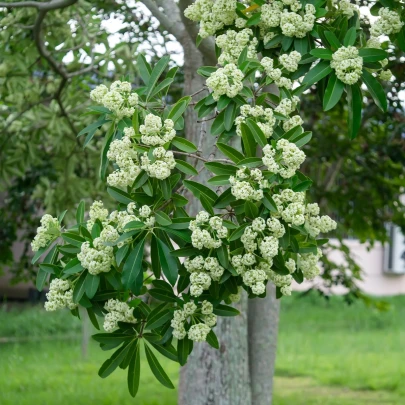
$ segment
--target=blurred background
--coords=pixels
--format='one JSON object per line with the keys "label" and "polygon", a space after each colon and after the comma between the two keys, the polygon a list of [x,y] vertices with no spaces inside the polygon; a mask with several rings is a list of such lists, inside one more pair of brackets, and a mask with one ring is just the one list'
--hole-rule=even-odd
{"label": "blurred background", "polygon": [[[178,42],[141,3],[109,1],[70,1],[68,7],[42,12],[33,7],[0,8],[0,365],[0,404],[114,404],[169,405],[177,403],[176,394],[157,384],[146,366],[142,375],[140,393],[134,402],[127,392],[124,372],[118,371],[104,381],[97,376],[98,367],[108,357],[90,339],[92,328],[85,316],[81,322],[67,311],[48,313],[42,309],[46,291],[39,293],[34,286],[36,269],[31,263],[30,244],[43,213],[58,214],[68,208],[67,222],[80,200],[102,199],[108,207],[110,201],[97,177],[102,131],[94,133],[92,142],[83,149],[84,139],[76,136],[93,119],[84,112],[89,103],[89,91],[99,83],[109,83],[124,76],[137,85],[136,55],[143,51],[153,63],[166,53],[171,55],[173,64],[181,66],[179,78],[168,97],[178,99],[183,92],[189,71],[186,44]],[[405,365],[402,345],[405,341],[405,211],[404,203],[405,179],[404,55],[392,50],[389,67],[395,77],[385,85],[389,101],[389,112],[381,113],[369,99],[365,99],[363,123],[358,138],[351,142],[347,136],[347,113],[343,103],[327,113],[322,112],[322,103],[315,94],[309,93],[300,107],[306,130],[313,131],[313,138],[305,151],[308,157],[303,172],[314,179],[311,199],[320,202],[322,211],[334,217],[340,223],[323,259],[324,274],[312,284],[297,286],[292,298],[282,299],[276,366],[274,404],[364,405],[369,404],[405,404]],[[176,385],[179,367],[162,359],[162,363]],[[367,27],[369,18],[365,12],[362,23]]]}

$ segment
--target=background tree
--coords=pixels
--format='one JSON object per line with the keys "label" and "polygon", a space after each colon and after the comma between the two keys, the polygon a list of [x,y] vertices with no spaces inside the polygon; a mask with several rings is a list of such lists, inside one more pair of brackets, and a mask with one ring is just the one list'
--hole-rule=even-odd
{"label": "background tree", "polygon": [[[18,5],[24,8],[10,8],[7,16],[12,20],[3,19],[3,41],[9,41],[10,47],[2,63],[6,93],[3,98],[6,102],[3,138],[7,159],[2,160],[3,179],[15,178],[32,172],[37,175],[37,164],[41,165],[46,161],[45,175],[41,176],[42,187],[36,186],[35,191],[27,203],[39,204],[39,200],[48,211],[60,211],[61,201],[71,203],[90,189],[92,197],[101,196],[100,187],[93,181],[95,174],[91,168],[98,156],[91,144],[80,156],[71,154],[73,148],[78,151],[76,134],[90,121],[81,115],[89,86],[111,76],[134,73],[131,62],[139,44],[146,40],[150,43],[167,37],[168,33],[176,38],[184,49],[184,94],[191,94],[203,88],[204,79],[194,73],[199,66],[216,64],[212,40],[203,41],[198,49],[195,45],[197,25],[182,18],[182,12],[190,3],[181,1],[177,4],[166,0],[161,2],[147,1],[143,2],[160,23],[160,29],[156,28],[155,20],[141,18],[137,4],[132,7],[114,2],[91,3],[54,1],[28,8],[24,1]],[[391,219],[400,224],[402,206],[393,202],[398,200],[397,184],[403,173],[398,163],[403,159],[403,139],[399,131],[393,136],[399,148],[390,147],[386,141],[387,133],[392,133],[392,123],[401,123],[400,106],[394,96],[389,113],[392,118],[384,123],[375,114],[375,107],[367,107],[365,115],[370,117],[363,125],[360,136],[370,137],[366,148],[361,142],[355,145],[342,135],[346,131],[340,118],[345,112],[343,105],[319,121],[316,112],[321,110],[320,106],[306,122],[312,122],[315,142],[309,146],[314,162],[323,161],[322,170],[312,170],[324,175],[324,185],[329,192],[325,195],[321,186],[315,192],[328,207],[332,207],[345,222],[338,235],[342,238],[347,229],[353,229],[353,235],[365,239],[384,240],[383,222]],[[223,332],[221,339],[223,350],[215,353],[203,345],[195,354],[195,363],[191,362],[184,370],[182,396],[190,396],[185,383],[198,371],[204,391],[199,396],[194,392],[195,384],[189,385],[197,404],[209,395],[233,402],[232,395],[238,387],[243,387],[247,402],[253,389],[253,398],[268,397],[271,368],[260,376],[258,362],[248,360],[253,358],[251,341],[262,347],[262,358],[274,356],[274,336],[271,340],[264,329],[250,328],[243,316],[240,323],[225,321],[217,327]],[[347,211],[340,196],[343,184],[349,201],[358,201],[358,184],[377,185],[377,180],[365,163],[373,160],[384,173],[384,198],[376,193],[378,219],[369,204],[357,204],[356,210]],[[252,321],[259,320],[262,325],[276,325],[276,317],[275,302],[250,302],[249,316]],[[120,17],[126,25],[122,32],[125,36],[119,44],[111,48],[108,42],[108,33],[100,23],[112,13]],[[186,117],[186,137],[195,141],[199,138],[201,127],[191,124],[196,121],[195,113],[191,110]],[[359,291],[351,278],[342,280],[343,272],[331,282],[346,282],[356,296]],[[205,137],[204,151],[211,151],[213,138]],[[21,96],[25,91],[32,101],[28,106]],[[29,59],[18,50],[33,50]],[[67,38],[66,44],[59,49],[61,36]],[[64,182],[57,182],[60,173],[65,173]],[[308,175],[315,166],[310,162],[307,166]],[[351,261],[356,277],[360,269]],[[14,163],[21,155],[26,158],[19,161],[21,168]],[[15,65],[21,67],[20,75],[16,77]],[[310,103],[318,102],[315,95],[308,98]],[[331,139],[340,146],[332,149],[330,145]],[[55,146],[52,150],[44,150],[44,145]],[[386,156],[383,160],[375,159],[376,154]],[[104,53],[98,46],[103,44],[108,51]],[[78,21],[68,28],[67,21]],[[197,366],[202,358],[206,367]],[[329,136],[325,136],[325,128],[331,129]],[[246,310],[247,303],[241,302],[241,308]],[[246,357],[238,355],[238,352],[249,353]],[[52,142],[46,142],[46,136],[52,137]],[[399,82],[404,72],[398,71]],[[392,87],[398,91],[398,82]],[[27,87],[36,91],[27,93]],[[238,375],[232,374],[232,370],[238,370]],[[34,39],[37,49],[31,46]],[[334,268],[334,264],[329,264],[328,269]],[[393,204],[387,209],[387,201]]]}

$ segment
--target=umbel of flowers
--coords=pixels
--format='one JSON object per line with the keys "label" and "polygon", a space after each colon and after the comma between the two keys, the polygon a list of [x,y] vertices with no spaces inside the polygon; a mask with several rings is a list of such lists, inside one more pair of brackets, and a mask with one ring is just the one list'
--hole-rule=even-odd
{"label": "umbel of flowers", "polygon": [[[198,73],[207,78],[204,97],[192,103],[200,120],[212,121],[211,134],[217,137],[216,149],[209,159],[201,156],[196,145],[184,138],[184,115],[194,96],[186,96],[169,106],[166,97],[177,67],[168,68],[170,58],[164,57],[152,68],[141,54],[137,63],[142,66],[144,86],[135,89],[129,81],[116,81],[108,87],[101,83],[91,91],[90,98],[98,104],[89,108],[99,118],[79,133],[86,136],[85,145],[91,142],[97,130],[104,135],[99,172],[111,198],[111,202],[93,201],[87,215],[84,200],[78,205],[75,223],[66,225],[63,217],[44,216],[32,245],[34,263],[41,259],[36,285],[40,290],[50,282],[45,308],[51,311],[66,307],[77,317],[81,306],[86,311],[97,329],[101,319],[105,333],[93,335],[103,350],[113,350],[113,354],[100,368],[99,375],[104,378],[119,366],[128,370],[128,388],[134,397],[139,387],[141,345],[153,373],[160,382],[170,388],[174,387],[155,356],[155,351],[184,366],[195,342],[206,341],[215,348],[220,347],[214,331],[218,316],[235,316],[239,313],[232,305],[246,292],[250,298],[265,297],[267,283],[275,284],[278,298],[290,295],[293,283],[315,279],[322,271],[319,263],[326,234],[338,226],[329,216],[321,214],[317,203],[310,201],[307,192],[313,182],[302,172],[306,156],[303,147],[312,139],[299,113],[300,97],[322,79],[324,110],[332,109],[337,103],[346,103],[349,111],[348,132],[353,139],[358,132],[363,92],[366,87],[380,109],[386,109],[387,103],[379,80],[389,80],[387,40],[394,42],[404,33],[401,2],[396,2],[391,10],[378,2],[371,11],[379,16],[368,34],[362,30],[357,4],[347,1],[300,1],[296,0],[243,2],[232,0],[198,0],[185,11],[186,16],[199,24],[199,41],[213,34],[220,52],[217,67],[200,67]],[[213,173],[206,185],[194,179],[200,172],[184,158],[205,162],[201,168]],[[195,218],[188,215],[186,190],[203,206]]]}

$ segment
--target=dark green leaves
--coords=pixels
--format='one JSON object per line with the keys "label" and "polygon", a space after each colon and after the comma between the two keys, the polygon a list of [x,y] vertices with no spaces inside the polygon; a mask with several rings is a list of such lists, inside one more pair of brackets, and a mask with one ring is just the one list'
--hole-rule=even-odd
{"label": "dark green leaves", "polygon": [[146,102],[149,99],[154,89],[159,78],[162,74],[166,68],[170,60],[170,56],[163,56],[157,63],[151,73],[147,84],[146,91]]}
{"label": "dark green leaves", "polygon": [[332,56],[333,52],[331,50],[327,49],[319,48],[315,48],[310,51],[310,54],[316,57],[317,58],[329,60],[332,60]]}
{"label": "dark green leaves", "polygon": [[325,112],[333,108],[339,101],[343,93],[345,87],[344,83],[339,80],[333,71],[330,76],[323,100],[323,108]]}
{"label": "dark green leaves", "polygon": [[[140,273],[142,273],[142,263],[144,251],[144,245],[145,239],[142,239],[132,250],[127,258],[123,267],[122,278],[122,282],[125,288],[132,289],[135,287],[135,283]],[[138,284],[136,287],[139,287]]]}
{"label": "dark green leaves", "polygon": [[147,360],[152,372],[156,378],[160,383],[168,388],[174,389],[174,387],[171,381],[161,366],[156,357],[146,343],[145,344],[145,351]]}
{"label": "dark green leaves", "polygon": [[388,57],[387,52],[381,49],[371,48],[361,48],[363,49],[359,49],[359,56],[363,57],[363,62],[375,62],[380,61],[387,58]]}
{"label": "dark green leaves", "polygon": [[249,127],[244,123],[242,123],[241,126],[242,140],[245,153],[247,157],[255,157],[256,155],[256,143],[254,138],[250,132]]}
{"label": "dark green leaves", "polygon": [[330,66],[330,62],[326,61],[322,61],[319,63],[310,70],[304,78],[303,80],[303,84],[310,86],[318,82],[332,72],[333,70]]}
{"label": "dark green leaves", "polygon": [[232,147],[227,145],[223,143],[218,142],[216,145],[221,152],[227,157],[235,163],[237,163],[245,157],[243,154]]}
{"label": "dark green leaves", "polygon": [[119,202],[125,204],[127,204],[134,201],[130,196],[130,195],[122,190],[115,187],[107,187],[107,191],[109,195]]}
{"label": "dark green leaves", "polygon": [[362,113],[362,93],[359,85],[357,83],[351,86],[347,85],[346,88],[347,93],[348,109],[348,130],[350,139],[354,139],[357,135],[361,125]]}
{"label": "dark green leaves", "polygon": [[260,127],[256,124],[256,122],[251,119],[247,119],[247,125],[254,139],[262,148],[267,144],[267,140],[263,132]]}
{"label": "dark green leaves", "polygon": [[182,98],[178,101],[176,103],[172,108],[169,113],[167,119],[171,119],[175,122],[180,118],[185,111],[192,98],[189,96],[187,96]]}
{"label": "dark green leaves", "polygon": [[132,343],[131,352],[133,352],[129,364],[127,379],[129,391],[132,397],[135,397],[138,391],[140,378],[140,345],[139,340]]}
{"label": "dark green leaves", "polygon": [[157,239],[157,245],[158,255],[162,270],[168,281],[173,285],[175,284],[177,279],[178,273],[178,269],[176,260],[172,256],[168,247],[159,239]]}
{"label": "dark green leaves", "polygon": [[343,42],[343,44],[345,47],[352,46],[355,44],[357,34],[356,33],[356,29],[355,27],[351,27],[346,33]]}
{"label": "dark green leaves", "polygon": [[232,316],[236,316],[240,314],[240,313],[237,309],[226,305],[220,304],[215,307],[214,308],[213,313],[219,316],[229,317]]}
{"label": "dark green leaves", "polygon": [[111,357],[104,362],[100,369],[98,373],[100,377],[105,378],[109,376],[119,365],[125,358],[131,346],[131,345],[127,344],[118,349]]}
{"label": "dark green leaves", "polygon": [[380,82],[369,72],[365,68],[363,71],[362,78],[376,104],[384,113],[387,109],[387,102],[386,95],[382,86]]}
{"label": "dark green leaves", "polygon": [[193,153],[197,151],[197,147],[191,142],[183,138],[179,137],[174,137],[171,143],[180,150],[189,153]]}
{"label": "dark green leaves", "polygon": [[80,276],[76,283],[74,287],[73,294],[73,302],[77,303],[78,302],[80,301],[84,294],[86,290],[86,283],[87,271],[84,271]]}

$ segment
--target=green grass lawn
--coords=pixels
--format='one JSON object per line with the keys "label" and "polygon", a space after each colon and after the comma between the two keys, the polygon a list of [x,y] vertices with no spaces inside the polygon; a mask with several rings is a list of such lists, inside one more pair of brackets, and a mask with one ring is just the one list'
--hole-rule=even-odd
{"label": "green grass lawn", "polygon": [[[401,405],[405,403],[405,385],[401,384],[405,377],[405,365],[402,345],[405,341],[405,297],[390,298],[391,311],[383,313],[367,308],[361,302],[347,308],[338,297],[327,302],[315,297],[299,298],[283,299],[281,316],[275,387],[275,405]],[[166,389],[156,381],[145,362],[141,368],[141,382],[139,394],[135,400],[130,397],[126,388],[126,373],[119,369],[103,381],[97,375],[98,368],[110,354],[101,351],[95,343],[90,343],[88,360],[81,359],[80,337],[68,340],[0,344],[0,405],[62,405],[66,404],[85,405],[96,403],[100,405],[130,404],[141,405],[173,405],[177,403],[175,391]],[[44,335],[72,335],[80,333],[80,324],[66,312],[46,313],[35,307],[22,311],[0,312],[0,337],[38,338]],[[176,386],[178,379],[178,364],[162,358],[162,364]]]}

